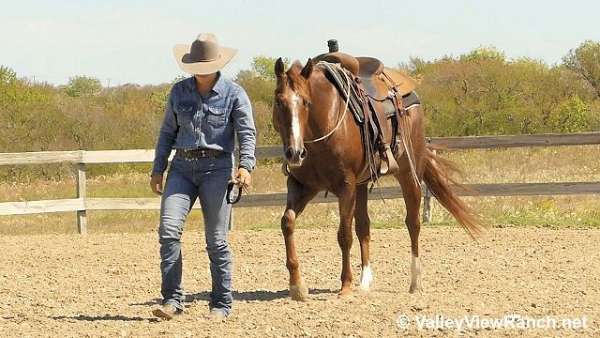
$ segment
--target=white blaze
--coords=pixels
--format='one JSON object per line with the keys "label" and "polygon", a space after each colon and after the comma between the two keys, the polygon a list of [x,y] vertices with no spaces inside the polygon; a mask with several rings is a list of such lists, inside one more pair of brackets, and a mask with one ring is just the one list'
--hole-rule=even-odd
{"label": "white blaze", "polygon": [[301,148],[302,146],[300,126],[298,110],[299,104],[300,106],[301,98],[295,93],[293,93],[291,101],[291,112],[292,116],[291,127],[291,138],[292,142],[291,146],[295,148]]}

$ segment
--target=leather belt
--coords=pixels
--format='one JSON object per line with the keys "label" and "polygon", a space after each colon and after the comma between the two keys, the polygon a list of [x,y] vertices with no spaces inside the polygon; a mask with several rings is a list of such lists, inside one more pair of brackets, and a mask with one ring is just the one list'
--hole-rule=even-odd
{"label": "leather belt", "polygon": [[214,158],[218,157],[225,152],[217,150],[211,149],[177,149],[175,156],[183,158],[183,159],[192,160],[203,158]]}

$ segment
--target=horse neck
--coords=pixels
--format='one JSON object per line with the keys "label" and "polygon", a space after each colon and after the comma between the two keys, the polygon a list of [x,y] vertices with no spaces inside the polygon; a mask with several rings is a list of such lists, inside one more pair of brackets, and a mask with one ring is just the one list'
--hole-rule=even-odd
{"label": "horse neck", "polygon": [[[317,78],[315,82],[311,81],[312,104],[308,116],[308,123],[304,137],[307,139],[314,139],[325,135],[335,128],[342,116],[345,105],[344,101],[336,88],[324,76],[321,78]],[[341,129],[351,115],[346,113],[346,121],[342,122]]]}

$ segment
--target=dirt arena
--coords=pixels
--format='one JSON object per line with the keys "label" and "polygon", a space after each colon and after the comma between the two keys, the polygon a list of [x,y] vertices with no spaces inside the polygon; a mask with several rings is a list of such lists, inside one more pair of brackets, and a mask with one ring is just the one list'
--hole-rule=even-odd
{"label": "dirt arena", "polygon": [[[0,336],[163,336],[167,337],[240,336],[273,337],[362,336],[456,336],[459,332],[453,329],[416,329],[416,316],[455,318],[474,315],[487,318],[499,318],[512,314],[528,317],[586,318],[588,327],[582,330],[560,329],[495,329],[463,330],[465,336],[587,336],[600,336],[600,230],[554,230],[535,228],[508,228],[491,230],[479,243],[472,242],[461,229],[451,227],[431,228],[425,227],[421,239],[424,293],[417,295],[408,294],[409,242],[406,230],[373,230],[372,250],[375,279],[372,291],[368,293],[356,292],[350,296],[338,299],[340,256],[334,229],[298,230],[297,237],[303,274],[312,294],[308,302],[301,303],[287,299],[287,271],[284,264],[284,247],[278,230],[252,231],[234,231],[230,238],[235,257],[235,306],[233,315],[224,324],[207,321],[207,293],[210,283],[208,265],[201,234],[190,231],[184,234],[184,284],[187,295],[185,314],[170,322],[158,321],[151,317],[150,310],[158,301],[160,280],[157,234],[94,234],[83,237],[75,235],[4,236],[0,238],[2,261],[0,268]],[[352,252],[355,282],[359,273],[358,243],[355,239]],[[403,315],[409,319],[408,329],[399,328],[398,319]]]}

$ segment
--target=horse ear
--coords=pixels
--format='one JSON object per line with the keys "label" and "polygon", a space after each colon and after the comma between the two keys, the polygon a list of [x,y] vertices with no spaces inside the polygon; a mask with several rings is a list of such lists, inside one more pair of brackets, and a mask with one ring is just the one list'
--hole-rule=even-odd
{"label": "horse ear", "polygon": [[309,58],[306,64],[302,70],[301,73],[302,76],[307,79],[309,78],[313,70],[313,62],[311,58]]}
{"label": "horse ear", "polygon": [[281,77],[284,74],[285,70],[285,66],[283,61],[281,57],[279,57],[276,61],[275,63],[274,70],[277,77]]}

